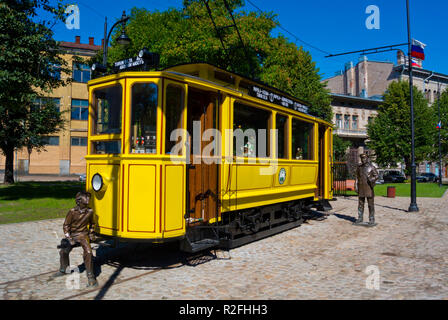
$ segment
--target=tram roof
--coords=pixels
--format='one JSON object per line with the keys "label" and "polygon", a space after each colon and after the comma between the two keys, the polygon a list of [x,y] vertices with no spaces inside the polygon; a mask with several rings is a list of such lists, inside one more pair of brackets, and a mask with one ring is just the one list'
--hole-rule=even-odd
{"label": "tram roof", "polygon": [[228,71],[209,63],[203,62],[191,63],[180,64],[168,67],[160,71],[132,71],[124,70],[119,73],[106,76],[89,81],[88,85],[95,85],[105,81],[109,81],[128,76],[136,77],[137,75],[144,76],[143,74],[162,72],[189,78],[208,83],[212,85],[220,87],[225,90],[233,91],[269,102],[294,111],[302,113],[309,117],[314,118],[320,122],[324,122],[331,126],[328,122],[308,112],[308,108],[312,105],[310,103],[292,96],[290,94],[257,80],[251,79],[237,73]]}

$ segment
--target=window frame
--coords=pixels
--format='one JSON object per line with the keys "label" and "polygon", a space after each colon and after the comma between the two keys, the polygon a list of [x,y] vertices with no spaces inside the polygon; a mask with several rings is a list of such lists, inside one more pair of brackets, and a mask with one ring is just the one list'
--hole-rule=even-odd
{"label": "window frame", "polygon": [[[126,96],[124,90],[126,90],[125,84],[118,81],[107,85],[108,86],[99,86],[93,89],[91,95],[91,109],[89,105],[89,110],[92,110],[92,115],[89,111],[89,118],[91,119],[90,134],[92,136],[98,137],[99,136],[106,136],[115,137],[123,135],[123,120],[125,111],[124,109]],[[97,107],[98,107],[96,102],[95,91],[113,87],[118,85],[121,89],[121,101],[120,108],[121,112],[120,121],[120,132],[111,132],[109,133],[105,132],[97,133]],[[110,140],[116,140],[114,138]]]}
{"label": "window frame", "polygon": [[[87,65],[89,64],[79,63],[73,62],[72,73],[72,78],[74,82],[81,83],[86,83],[92,79],[92,73],[91,68]],[[75,71],[80,71],[81,77],[80,81],[79,81],[75,79]],[[85,72],[88,71],[89,73],[89,79],[86,81],[84,81],[84,72]],[[86,66],[88,68],[83,69],[82,70],[82,66]]]}
{"label": "window frame", "polygon": [[[291,159],[290,148],[290,144],[291,122],[291,117],[286,114],[285,114],[277,112],[275,114],[275,129],[277,129],[276,141],[277,143],[276,148],[276,152],[277,158],[275,159],[283,160],[287,160]],[[277,122],[278,116],[281,116],[286,118],[286,122],[285,122],[283,130],[284,130],[284,139],[283,143],[284,153],[284,157],[280,158],[278,152],[278,145],[281,143],[278,139],[278,132],[281,131],[277,127]]]}
{"label": "window frame", "polygon": [[[271,108],[267,107],[244,100],[238,99],[234,99],[232,103],[231,118],[231,127],[232,131],[231,142],[231,156],[235,159],[245,159],[243,160],[252,159],[273,159],[273,149],[271,135],[270,133],[273,128],[274,114],[275,110]],[[267,145],[266,152],[269,154],[264,157],[258,157],[258,141],[257,143],[257,148],[255,151],[256,157],[242,156],[237,155],[236,150],[234,144],[235,140],[234,133],[235,127],[234,129],[235,117],[235,108],[238,103],[246,107],[258,109],[270,113],[269,120],[268,118],[266,131],[267,137]],[[256,133],[257,139],[258,140],[258,133]]]}
{"label": "window frame", "polygon": [[[74,99],[72,98],[71,100],[70,117],[71,120],[80,121],[88,121],[89,115],[89,101],[85,99]],[[73,118],[73,110],[74,108],[79,109],[79,118]],[[78,105],[74,106],[73,103],[74,101],[78,101],[87,102],[87,104],[86,106]],[[87,109],[87,115],[86,119],[82,119],[82,109]]]}
{"label": "window frame", "polygon": [[[161,138],[160,135],[160,125],[159,121],[160,115],[160,99],[163,91],[161,90],[157,79],[146,80],[144,81],[140,80],[136,81],[129,84],[126,90],[129,90],[129,102],[128,107],[129,111],[126,110],[126,113],[128,113],[129,119],[128,123],[123,124],[126,126],[126,135],[124,138],[126,146],[125,147],[125,154],[140,155],[155,155],[159,154],[159,143]],[[132,90],[135,84],[154,84],[157,89],[156,108],[156,138],[155,153],[135,153],[131,152],[132,142],[132,109],[133,100],[132,99]]]}
{"label": "window frame", "polygon": [[[75,136],[71,136],[70,139],[70,146],[73,147],[87,147],[88,145],[88,137]],[[73,144],[73,139],[77,139],[79,140],[79,144]],[[85,140],[85,144],[84,146],[81,142],[84,138]]]}
{"label": "window frame", "polygon": [[[163,97],[163,102],[164,100],[162,113],[163,121],[163,129],[162,131],[163,141],[161,144],[162,148],[161,149],[161,154],[171,156],[171,154],[166,151],[167,144],[170,139],[170,135],[167,134],[167,122],[166,118],[167,112],[167,95],[169,86],[177,87],[181,89],[183,94],[182,99],[183,97],[183,102],[182,109],[180,117],[181,122],[181,126],[176,129],[181,129],[185,130],[187,123],[186,117],[188,100],[188,93],[187,89],[185,85],[179,82],[173,81],[166,81],[164,86]],[[186,148],[185,143],[182,147],[182,153],[175,156],[184,156],[186,153]],[[186,137],[181,138],[185,141]],[[174,143],[176,144],[180,142]]]}
{"label": "window frame", "polygon": [[[291,156],[291,160],[296,161],[306,161],[313,162],[317,161],[317,156],[318,150],[315,149],[319,147],[317,146],[316,145],[316,137],[317,123],[297,116],[292,116],[290,121],[291,141],[290,139]],[[293,140],[293,126],[294,120],[295,120],[307,123],[313,125],[310,129],[310,136],[308,139],[312,138],[310,142],[309,140],[309,144],[311,155],[309,159],[296,159],[294,151]]]}

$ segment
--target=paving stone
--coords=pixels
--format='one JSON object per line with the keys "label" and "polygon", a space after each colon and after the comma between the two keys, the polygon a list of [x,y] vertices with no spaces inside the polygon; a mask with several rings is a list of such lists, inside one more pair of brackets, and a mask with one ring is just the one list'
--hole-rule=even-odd
{"label": "paving stone", "polygon": [[[420,209],[418,213],[406,213],[410,198],[376,198],[376,218],[378,225],[373,228],[360,228],[353,226],[348,218],[356,218],[357,198],[340,198],[332,203],[333,209],[325,221],[310,221],[297,228],[231,250],[192,259],[188,265],[180,253],[172,251],[168,253],[154,246],[138,246],[124,244],[116,249],[96,248],[96,252],[99,286],[97,290],[86,289],[87,279],[82,264],[82,248],[75,248],[70,255],[72,266],[77,266],[82,272],[75,275],[80,289],[67,286],[67,276],[49,281],[49,276],[58,269],[59,257],[56,247],[62,236],[62,219],[0,225],[0,299],[59,299],[63,298],[86,299],[263,299],[448,299],[448,211],[448,192],[442,199],[418,198],[417,202]],[[379,290],[366,288],[369,266],[379,271]],[[162,268],[174,263],[174,267]]]}

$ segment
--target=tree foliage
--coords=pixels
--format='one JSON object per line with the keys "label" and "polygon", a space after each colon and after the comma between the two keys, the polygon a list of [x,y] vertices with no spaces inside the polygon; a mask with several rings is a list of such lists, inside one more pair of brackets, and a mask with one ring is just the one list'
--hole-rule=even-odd
{"label": "tree foliage", "polygon": [[[125,31],[132,40],[132,44],[124,49],[114,41],[122,31],[118,28],[114,33],[108,58],[110,63],[136,55],[141,48],[146,47],[151,51],[159,53],[161,57],[160,69],[181,63],[206,62],[263,82],[312,104],[310,111],[331,122],[332,117],[331,100],[324,83],[320,82],[319,70],[309,53],[301,47],[299,48],[282,35],[275,37],[271,33],[278,24],[274,12],[248,12],[241,9],[243,0],[227,0],[231,8],[243,42],[243,48],[235,28],[223,28],[222,34],[225,50],[208,14],[204,1],[198,0],[185,0],[183,8],[179,10],[172,8],[162,12],[156,11],[152,12],[141,8],[133,8]],[[209,4],[217,27],[231,26],[232,20],[226,9],[222,0],[210,0]],[[100,61],[100,54],[96,59]]]}
{"label": "tree foliage", "polygon": [[[448,88],[441,93],[439,101],[435,101],[433,105],[434,108],[438,108],[435,111],[437,115],[437,123],[438,121],[438,110],[440,107],[440,113],[441,127],[440,131],[441,145],[441,151],[442,159],[448,162]],[[439,160],[438,151],[438,146],[437,151],[433,158]]]}
{"label": "tree foliage", "polygon": [[[407,174],[410,174],[411,166],[411,132],[410,109],[410,92],[409,83],[404,81],[392,82],[389,86],[384,96],[384,103],[378,107],[378,115],[368,126],[368,133],[369,139],[367,143],[368,147],[375,151],[376,161],[380,166],[395,166],[400,162],[405,161]],[[414,106],[415,148],[415,157],[416,163],[420,162],[429,158],[434,149],[435,137],[435,116],[433,108],[428,106],[427,100],[424,97],[423,93],[414,86],[413,88]]]}
{"label": "tree foliage", "polygon": [[334,161],[346,161],[347,159],[347,149],[351,146],[351,142],[349,140],[345,140],[340,137],[337,135],[333,135],[333,143]]}
{"label": "tree foliage", "polygon": [[[66,68],[66,63],[59,55],[57,43],[52,37],[51,25],[56,21],[62,19],[64,15],[64,8],[59,2],[55,7],[47,0],[26,1],[12,0],[0,2],[0,150],[6,156],[4,183],[14,183],[13,172],[14,150],[26,146],[29,150],[42,147],[43,143],[41,135],[56,132],[63,121],[59,112],[50,105],[46,107],[38,108],[33,108],[33,101],[40,95],[51,92],[55,88],[65,83],[59,75],[70,70]],[[46,21],[37,21],[39,9],[49,13],[54,19]]]}

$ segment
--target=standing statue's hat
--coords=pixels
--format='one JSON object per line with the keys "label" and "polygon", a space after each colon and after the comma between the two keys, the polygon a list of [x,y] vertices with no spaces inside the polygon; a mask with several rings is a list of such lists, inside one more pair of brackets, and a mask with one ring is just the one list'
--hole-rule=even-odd
{"label": "standing statue's hat", "polygon": [[363,153],[359,155],[361,157],[359,158],[364,157],[368,157],[368,154],[364,153]]}

